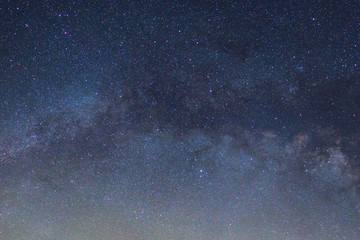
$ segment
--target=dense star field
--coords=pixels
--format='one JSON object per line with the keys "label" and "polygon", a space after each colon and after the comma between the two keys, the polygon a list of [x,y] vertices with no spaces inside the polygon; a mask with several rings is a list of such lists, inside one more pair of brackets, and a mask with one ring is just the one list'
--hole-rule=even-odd
{"label": "dense star field", "polygon": [[360,3],[356,1],[249,1],[114,1],[56,1],[52,0],[22,1],[1,0],[0,131],[0,240],[305,240],[360,240]]}

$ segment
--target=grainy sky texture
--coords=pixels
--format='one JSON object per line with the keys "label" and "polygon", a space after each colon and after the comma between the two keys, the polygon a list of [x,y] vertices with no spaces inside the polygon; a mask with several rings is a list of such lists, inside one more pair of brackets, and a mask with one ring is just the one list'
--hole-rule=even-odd
{"label": "grainy sky texture", "polygon": [[59,1],[47,0],[21,1],[1,0],[0,74],[0,240],[301,240],[360,240],[360,2],[351,0],[337,1],[134,1]]}

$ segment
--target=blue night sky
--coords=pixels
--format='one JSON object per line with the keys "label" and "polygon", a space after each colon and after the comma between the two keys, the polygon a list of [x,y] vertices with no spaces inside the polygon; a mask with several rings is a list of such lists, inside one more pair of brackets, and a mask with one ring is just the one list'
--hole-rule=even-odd
{"label": "blue night sky", "polygon": [[0,46],[0,240],[301,240],[359,240],[360,234],[360,2],[355,0],[281,1],[179,1],[115,1],[62,1],[46,0],[22,1],[0,0],[1,27]]}

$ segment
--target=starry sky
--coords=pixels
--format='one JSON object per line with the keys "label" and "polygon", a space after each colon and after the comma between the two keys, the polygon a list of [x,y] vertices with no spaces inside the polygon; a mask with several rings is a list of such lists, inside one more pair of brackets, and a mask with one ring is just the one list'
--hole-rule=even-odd
{"label": "starry sky", "polygon": [[0,240],[307,240],[360,240],[360,2],[355,0],[281,1],[206,1],[157,1],[115,0],[93,1],[63,1],[45,0],[23,1],[1,0],[0,54]]}

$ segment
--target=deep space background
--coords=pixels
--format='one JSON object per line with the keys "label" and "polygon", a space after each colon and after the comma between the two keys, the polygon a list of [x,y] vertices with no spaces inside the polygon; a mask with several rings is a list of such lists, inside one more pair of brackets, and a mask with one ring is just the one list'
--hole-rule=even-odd
{"label": "deep space background", "polygon": [[301,1],[134,1],[56,1],[52,0],[12,1],[0,0],[1,23],[0,48],[0,240],[201,240],[360,240],[360,1]]}

